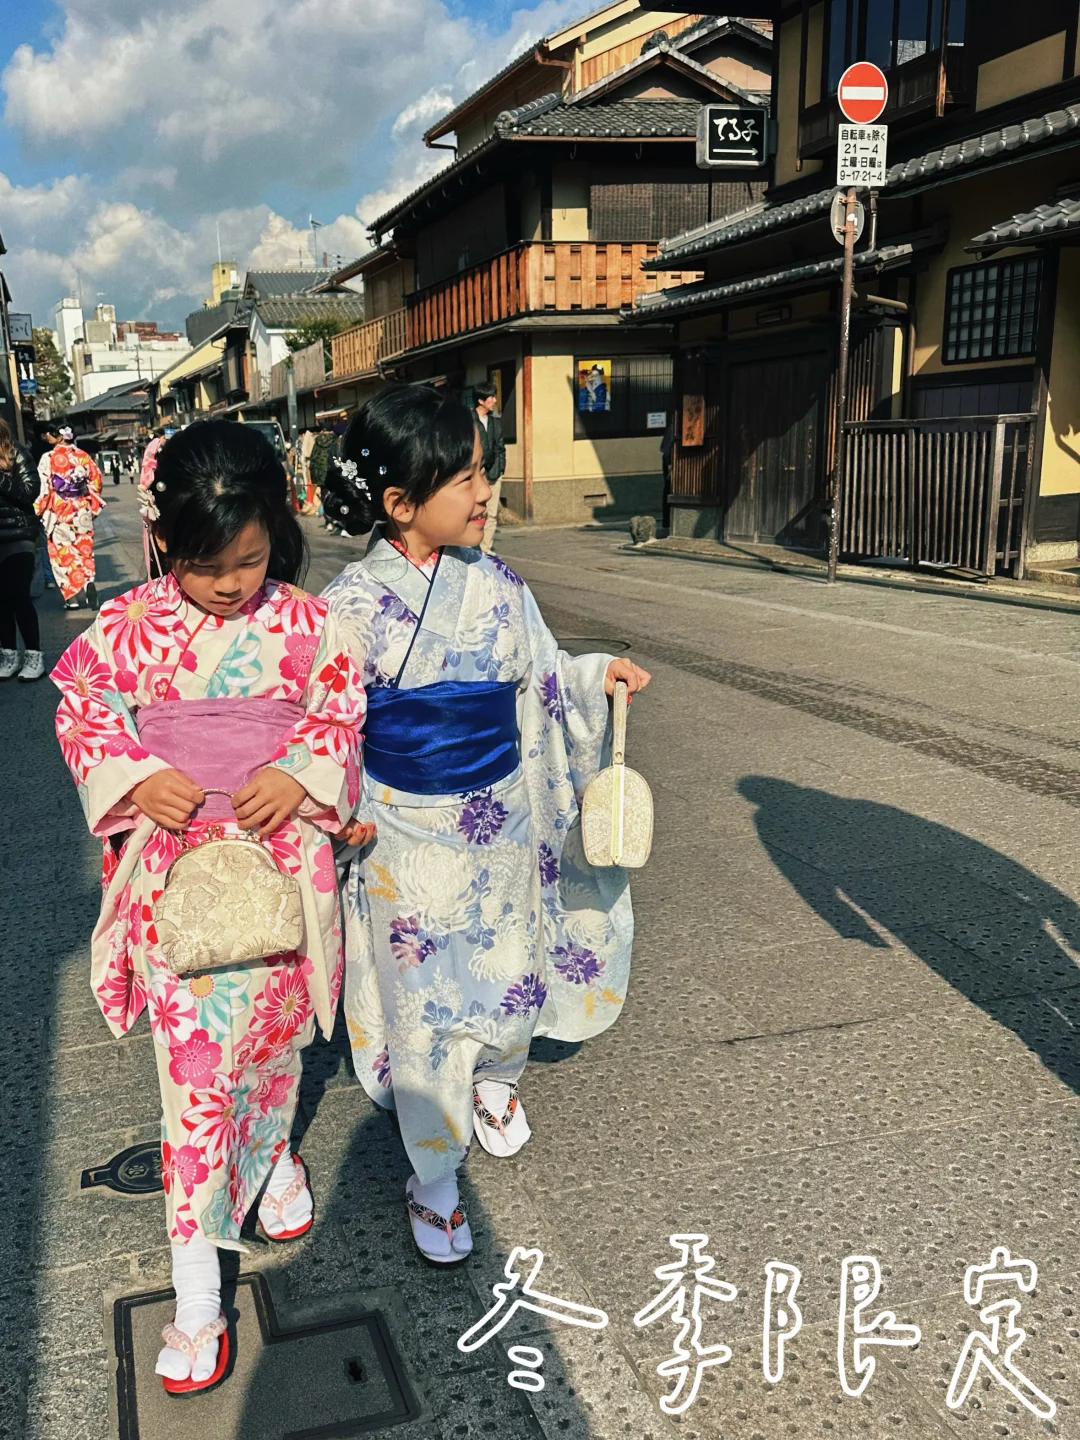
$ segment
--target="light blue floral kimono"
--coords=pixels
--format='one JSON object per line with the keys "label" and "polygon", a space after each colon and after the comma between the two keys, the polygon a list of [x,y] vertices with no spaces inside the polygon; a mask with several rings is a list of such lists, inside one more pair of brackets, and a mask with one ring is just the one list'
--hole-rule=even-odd
{"label": "light blue floral kimono", "polygon": [[610,656],[570,657],[559,649],[526,585],[503,561],[478,549],[446,549],[432,578],[376,533],[365,559],[346,568],[323,593],[369,692],[395,684],[406,691],[447,681],[516,683],[521,762],[505,779],[480,792],[433,795],[392,790],[365,773],[359,815],[378,826],[377,841],[350,870],[346,885],[346,1013],[357,1075],[376,1102],[396,1109],[409,1157],[422,1184],[445,1178],[462,1162],[471,1134],[473,1075],[514,1082],[524,1067],[533,1033],[582,1041],[612,1024],[626,996],[634,927],[626,872],[592,869],[584,859],[578,808],[584,788],[608,757],[609,707],[602,683]]}

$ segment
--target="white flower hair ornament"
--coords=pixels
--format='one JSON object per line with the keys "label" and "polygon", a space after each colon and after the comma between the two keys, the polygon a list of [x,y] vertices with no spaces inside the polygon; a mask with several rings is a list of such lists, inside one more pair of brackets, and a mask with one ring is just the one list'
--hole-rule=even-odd
{"label": "white flower hair ornament", "polygon": [[372,498],[370,488],[366,479],[359,475],[357,463],[350,459],[337,461],[340,472],[353,488],[370,500]]}

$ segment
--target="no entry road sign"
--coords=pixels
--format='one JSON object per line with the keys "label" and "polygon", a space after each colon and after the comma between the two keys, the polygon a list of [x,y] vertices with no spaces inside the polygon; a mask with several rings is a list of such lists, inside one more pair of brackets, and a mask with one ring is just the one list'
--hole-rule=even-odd
{"label": "no entry road sign", "polygon": [[838,101],[843,115],[850,123],[858,125],[872,124],[884,111],[888,96],[888,87],[885,75],[877,66],[869,62],[858,62],[848,67],[841,77],[838,88]]}

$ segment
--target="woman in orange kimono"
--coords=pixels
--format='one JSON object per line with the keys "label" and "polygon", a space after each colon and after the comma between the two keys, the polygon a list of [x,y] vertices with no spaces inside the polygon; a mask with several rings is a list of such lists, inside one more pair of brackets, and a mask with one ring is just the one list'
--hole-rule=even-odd
{"label": "woman in orange kimono", "polygon": [[59,431],[60,441],[44,459],[42,488],[35,506],[47,538],[49,560],[66,609],[78,609],[78,595],[85,590],[89,608],[97,609],[94,549],[94,517],[103,507],[101,474],[93,459],[74,444],[72,429],[65,427]]}

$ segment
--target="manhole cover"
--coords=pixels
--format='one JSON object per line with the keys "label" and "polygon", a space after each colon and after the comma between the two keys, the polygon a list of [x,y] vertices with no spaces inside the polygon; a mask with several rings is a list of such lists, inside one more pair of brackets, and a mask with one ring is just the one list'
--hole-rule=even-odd
{"label": "manhole cover", "polygon": [[121,1151],[104,1165],[82,1171],[81,1188],[105,1187],[126,1195],[145,1195],[163,1192],[163,1185],[161,1175],[161,1150],[159,1141],[135,1145]]}
{"label": "manhole cover", "polygon": [[154,1371],[162,1327],[174,1316],[174,1292],[163,1290],[119,1299],[114,1306],[114,1340],[117,1357],[117,1396],[120,1440],[159,1440],[168,1434],[192,1434],[200,1440],[338,1440],[413,1420],[421,1414],[381,1312],[359,1309],[343,1317],[338,1298],[333,1316],[327,1323],[286,1326],[280,1323],[268,1285],[260,1274],[238,1279],[231,1311],[235,1344],[231,1373],[223,1385],[208,1394],[184,1397],[182,1404],[167,1395]]}

